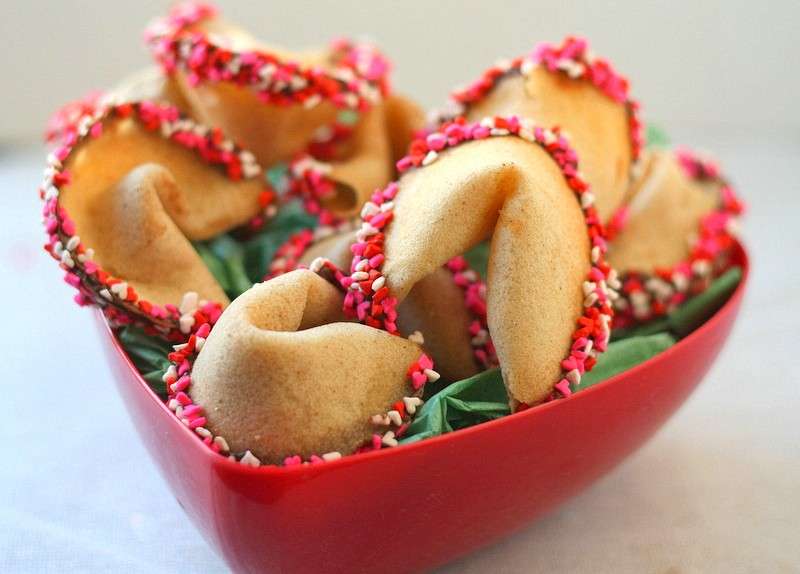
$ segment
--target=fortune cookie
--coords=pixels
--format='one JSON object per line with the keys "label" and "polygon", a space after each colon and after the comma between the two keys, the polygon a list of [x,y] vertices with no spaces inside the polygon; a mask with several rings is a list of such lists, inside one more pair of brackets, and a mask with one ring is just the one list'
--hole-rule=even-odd
{"label": "fortune cookie", "polygon": [[374,194],[364,208],[362,228],[357,232],[351,275],[342,282],[349,290],[344,304],[366,324],[397,332],[397,308],[417,285],[449,260],[491,237],[487,284],[488,323],[512,406],[537,403],[552,395],[555,387],[562,394],[569,394],[569,383],[578,384],[588,359],[606,347],[610,314],[607,286],[615,282],[602,262],[604,243],[586,183],[578,177],[576,156],[559,134],[533,126],[529,121],[512,118],[488,118],[478,123],[454,122],[412,144],[413,154],[400,161],[401,179]]}
{"label": "fortune cookie", "polygon": [[[306,460],[314,455],[335,456],[352,453],[377,438],[378,445],[396,445],[395,433],[420,403],[421,386],[409,378],[410,371],[418,377],[437,377],[433,371],[423,374],[427,359],[418,345],[401,337],[346,320],[342,313],[342,292],[312,271],[296,270],[255,286],[232,302],[216,323],[193,364],[188,392],[195,404],[203,408],[206,429],[223,438],[232,453],[250,452],[262,462],[278,463],[296,455]],[[411,408],[401,407],[403,414],[394,407],[398,402]]]}
{"label": "fortune cookie", "polygon": [[[305,175],[315,183],[321,178],[330,180],[323,192],[317,191],[311,195],[324,195],[326,209],[344,217],[353,215],[375,187],[383,185],[393,177],[394,155],[409,141],[411,132],[422,125],[422,115],[418,107],[405,98],[389,96],[388,79],[389,64],[373,46],[345,41],[334,42],[329,48],[296,53],[263,44],[238,27],[223,21],[213,6],[191,2],[175,6],[167,16],[154,22],[146,31],[146,40],[155,59],[178,86],[194,117],[209,125],[219,126],[253,152],[261,165],[268,167],[280,162],[300,162],[292,171],[298,177]],[[315,169],[314,175],[306,174],[310,162]],[[326,166],[318,166],[315,161],[325,162]]]}
{"label": "fortune cookie", "polygon": [[[161,332],[179,331],[187,333],[195,322],[194,313],[207,301],[223,307],[228,299],[189,242],[203,240],[248,222],[259,214],[270,194],[260,179],[261,171],[250,153],[235,146],[215,130],[210,130],[181,117],[176,108],[143,101],[102,106],[83,121],[73,141],[53,153],[42,192],[45,203],[45,220],[50,237],[49,250],[68,272],[67,281],[77,286],[86,300],[108,308],[117,322],[136,321],[157,327]],[[198,319],[208,321],[208,313]]]}
{"label": "fortune cookie", "polygon": [[729,184],[720,174],[715,164],[684,150],[655,150],[644,153],[641,173],[631,187],[630,198],[614,219],[608,257],[610,264],[619,272],[623,285],[622,296],[616,303],[619,313],[614,325],[622,326],[631,321],[644,321],[672,310],[688,297],[703,290],[713,276],[725,268],[742,207]]}
{"label": "fortune cookie", "polygon": [[567,38],[561,46],[541,45],[529,56],[499,63],[485,72],[480,79],[468,87],[451,94],[451,110],[445,114],[464,115],[473,122],[487,116],[512,115],[529,118],[542,126],[561,128],[580,158],[581,170],[596,197],[596,207],[602,221],[608,220],[622,201],[629,185],[631,166],[638,156],[641,143],[640,123],[636,115],[639,105],[628,97],[628,81],[618,74],[605,60],[591,56],[585,39]]}

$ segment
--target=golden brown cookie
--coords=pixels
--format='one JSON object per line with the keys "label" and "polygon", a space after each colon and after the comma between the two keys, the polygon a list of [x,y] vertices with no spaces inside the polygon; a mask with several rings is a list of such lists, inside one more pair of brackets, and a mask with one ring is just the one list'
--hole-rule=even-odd
{"label": "golden brown cookie", "polygon": [[79,289],[81,302],[100,304],[114,323],[139,322],[169,336],[189,332],[194,324],[213,320],[228,300],[189,242],[206,239],[258,217],[273,198],[252,155],[224,138],[220,132],[203,127],[181,116],[176,108],[144,101],[108,105],[97,109],[78,125],[70,141],[53,153],[42,190],[50,250],[67,272],[67,281]]}
{"label": "golden brown cookie", "polygon": [[540,125],[561,128],[578,154],[583,174],[595,193],[597,210],[602,220],[607,221],[621,203],[629,185],[631,166],[638,156],[641,145],[641,125],[637,116],[638,104],[629,98],[627,80],[615,72],[608,62],[591,54],[585,40],[568,37],[559,47],[541,43],[530,56],[499,63],[485,72],[481,78],[466,88],[451,94],[451,109],[444,116],[464,115],[473,122],[484,117],[515,115],[528,118]]}
{"label": "golden brown cookie", "polygon": [[[488,322],[512,405],[541,403],[556,389],[566,396],[572,378],[577,384],[589,358],[607,346],[610,316],[607,283],[615,280],[601,259],[605,245],[586,183],[577,176],[575,154],[560,135],[514,118],[489,118],[479,123],[455,122],[411,145],[414,153],[399,162],[403,175],[396,183],[376,192],[364,208],[362,228],[357,232],[351,275],[342,283],[349,289],[344,305],[365,324],[396,332],[399,306],[418,283],[452,258],[491,237],[487,287]],[[581,360],[578,368],[564,358],[577,356]]]}
{"label": "golden brown cookie", "polygon": [[[297,455],[305,461],[319,455],[328,460],[366,447],[395,446],[397,434],[419,405],[422,385],[410,376],[436,379],[421,348],[410,340],[356,323],[347,322],[342,313],[342,291],[309,270],[297,270],[257,285],[237,298],[223,313],[197,355],[188,377],[192,379],[186,390],[193,403],[202,409],[202,426],[213,435],[224,437],[225,451],[237,453],[251,452],[260,462],[279,464]],[[177,372],[173,370],[171,380],[177,383]],[[187,410],[185,400],[178,417]],[[195,418],[199,415],[196,408],[190,411]]]}

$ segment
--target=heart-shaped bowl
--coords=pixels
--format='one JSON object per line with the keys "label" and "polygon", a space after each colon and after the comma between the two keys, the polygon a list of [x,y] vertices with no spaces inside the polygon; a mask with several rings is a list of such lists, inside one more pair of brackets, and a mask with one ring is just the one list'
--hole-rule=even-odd
{"label": "heart-shaped bowl", "polygon": [[728,301],[705,324],[664,352],[631,369],[564,400],[555,401],[490,422],[412,444],[344,458],[322,464],[287,467],[249,467],[211,452],[159,399],[140,376],[100,314],[98,322],[116,384],[146,446],[185,512],[235,572],[405,572],[431,568],[485,545],[539,517],[581,491],[642,445],[683,403],[713,363],[736,319],[748,279],[748,257],[739,245],[733,257],[743,270],[742,280]]}

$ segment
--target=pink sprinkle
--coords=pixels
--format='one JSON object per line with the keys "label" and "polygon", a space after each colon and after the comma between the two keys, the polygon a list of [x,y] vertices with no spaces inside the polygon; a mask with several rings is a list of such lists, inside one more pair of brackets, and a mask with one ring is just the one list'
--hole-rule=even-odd
{"label": "pink sprinkle", "polygon": [[178,392],[174,397],[180,405],[185,407],[193,403],[190,398],[185,392]]}
{"label": "pink sprinkle", "polygon": [[202,413],[203,408],[195,404],[186,407],[183,411],[183,416],[190,419],[194,418]]}
{"label": "pink sprinkle", "polygon": [[561,393],[563,397],[569,397],[572,393],[572,392],[569,386],[569,382],[565,379],[560,380],[554,387]]}
{"label": "pink sprinkle", "polygon": [[411,376],[412,382],[412,387],[416,390],[420,389],[427,383],[427,379],[426,375],[419,371],[415,371]]}
{"label": "pink sprinkle", "polygon": [[419,365],[422,370],[427,369],[433,369],[433,362],[430,357],[423,353],[418,360]]}
{"label": "pink sprinkle", "polygon": [[189,426],[189,428],[194,429],[200,427],[205,426],[207,422],[206,418],[201,416],[190,421]]}
{"label": "pink sprinkle", "polygon": [[81,282],[80,278],[76,274],[69,272],[67,272],[64,277],[65,282],[70,285],[77,288]]}
{"label": "pink sprinkle", "polygon": [[197,337],[206,338],[209,334],[211,329],[209,324],[205,323],[198,328],[196,332]]}

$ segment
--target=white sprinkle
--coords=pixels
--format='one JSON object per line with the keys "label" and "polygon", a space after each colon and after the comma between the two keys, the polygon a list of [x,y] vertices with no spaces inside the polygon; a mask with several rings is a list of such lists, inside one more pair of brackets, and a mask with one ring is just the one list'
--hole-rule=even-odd
{"label": "white sprinkle", "polygon": [[412,342],[421,346],[424,345],[424,338],[423,334],[419,331],[414,331],[408,336],[408,340]]}
{"label": "white sprinkle", "polygon": [[431,369],[426,369],[422,372],[427,376],[428,382],[433,382],[437,381],[440,377],[439,373]]}
{"label": "white sprinkle", "polygon": [[260,460],[253,455],[250,450],[247,450],[243,456],[240,461],[243,464],[254,467],[259,467],[261,464]]}
{"label": "white sprinkle", "polygon": [[307,98],[303,103],[304,109],[310,109],[314,107],[320,103],[322,99],[319,95],[315,94]]}
{"label": "white sprinkle", "polygon": [[170,383],[174,382],[177,378],[177,369],[175,365],[170,365],[162,376],[162,381],[166,383]]}
{"label": "white sprinkle", "polygon": [[168,403],[168,408],[173,411],[176,411],[179,405],[178,401],[175,399],[171,399]]}
{"label": "white sprinkle", "polygon": [[80,242],[80,237],[76,235],[71,237],[68,241],[66,245],[66,249],[70,251],[73,251],[79,246]]}
{"label": "white sprinkle", "polygon": [[479,277],[476,271],[470,269],[464,272],[463,271],[462,276],[470,282],[473,283],[479,280]]}
{"label": "white sprinkle", "polygon": [[318,273],[324,268],[328,261],[328,259],[322,257],[318,257],[313,260],[309,266],[309,269],[315,273]]}
{"label": "white sprinkle", "polygon": [[711,272],[711,267],[710,263],[706,260],[701,259],[694,262],[692,266],[692,269],[694,272],[702,277]]}
{"label": "white sprinkle", "polygon": [[599,298],[597,294],[593,292],[586,297],[584,301],[584,307],[590,307],[594,305],[598,300]]}
{"label": "white sprinkle", "polygon": [[212,434],[209,430],[204,427],[198,427],[194,429],[196,434],[204,438],[209,438],[213,435]]}
{"label": "white sprinkle", "polygon": [[374,215],[378,213],[381,209],[374,203],[369,201],[364,204],[360,213],[361,217],[365,219]]}
{"label": "white sprinkle", "polygon": [[261,168],[257,164],[247,163],[242,164],[243,174],[246,178],[252,178],[258,176],[261,172]]}
{"label": "white sprinkle", "polygon": [[533,128],[526,126],[521,127],[519,131],[519,136],[523,139],[530,142],[535,142],[535,134]]}
{"label": "white sprinkle", "polygon": [[473,338],[472,336],[471,342],[472,346],[476,346],[476,347],[484,345],[488,340],[488,333],[485,329],[481,329]]}
{"label": "white sprinkle", "polygon": [[69,251],[65,250],[64,250],[61,255],[61,263],[67,267],[70,268],[74,267],[74,261],[71,256]]}
{"label": "white sprinkle", "polygon": [[110,301],[112,300],[112,296],[108,289],[102,288],[99,292],[100,295],[104,298]]}
{"label": "white sprinkle", "polygon": [[687,277],[681,273],[677,272],[673,274],[672,279],[673,282],[678,291],[683,292],[687,290],[689,286],[689,281]]}
{"label": "white sprinkle", "polygon": [[391,447],[395,447],[399,444],[395,437],[395,433],[392,431],[387,431],[383,436],[381,441],[384,446]]}
{"label": "white sprinkle", "polygon": [[403,400],[406,410],[410,415],[414,415],[418,407],[422,406],[424,404],[423,400],[417,397],[404,397]]}
{"label": "white sprinkle", "polygon": [[299,76],[293,76],[290,81],[290,85],[291,89],[295,91],[299,91],[303,89],[307,86],[307,81],[303,77]]}
{"label": "white sprinkle", "polygon": [[532,59],[526,58],[522,63],[520,69],[521,73],[526,76],[530,74],[536,66],[536,63]]}
{"label": "white sprinkle", "polygon": [[574,369],[566,373],[565,377],[568,381],[574,385],[579,385],[581,381],[581,377],[580,372],[576,369]]}
{"label": "white sprinkle", "polygon": [[181,333],[188,334],[195,323],[195,318],[191,315],[185,314],[180,317],[179,322],[179,326]]}
{"label": "white sprinkle", "polygon": [[328,462],[342,458],[341,452],[333,451],[321,455],[321,458],[327,462]]}
{"label": "white sprinkle", "polygon": [[378,229],[366,222],[362,224],[361,229],[357,232],[356,237],[358,241],[363,241],[367,238],[377,233]]}
{"label": "white sprinkle", "polygon": [[422,166],[427,166],[431,164],[438,159],[438,154],[435,150],[430,150],[425,157],[422,162]]}
{"label": "white sprinkle", "polygon": [[387,417],[389,418],[390,422],[397,426],[402,426],[402,418],[400,414],[397,410],[391,410],[387,412]]}
{"label": "white sprinkle", "polygon": [[370,420],[371,420],[372,424],[380,426],[388,426],[390,422],[388,416],[379,414],[377,414],[372,416]]}
{"label": "white sprinkle", "polygon": [[369,279],[369,274],[363,271],[357,271],[353,273],[352,272],[351,278],[356,282],[364,281],[368,279]]}
{"label": "white sprinkle", "polygon": [[128,286],[127,282],[123,282],[117,283],[110,286],[111,292],[121,298],[125,298],[127,296]]}
{"label": "white sprinkle", "polygon": [[187,292],[183,295],[181,303],[179,307],[179,311],[183,314],[192,313],[197,309],[199,295],[195,292]]}
{"label": "white sprinkle", "polygon": [[382,288],[385,284],[386,279],[385,276],[380,276],[372,282],[372,289],[375,293],[376,292]]}
{"label": "white sprinkle", "polygon": [[[229,446],[226,440],[222,436],[218,436],[213,439],[213,442],[219,447],[221,452],[229,452]],[[255,459],[259,463],[253,466],[257,466],[261,463]]]}
{"label": "white sprinkle", "polygon": [[363,272],[365,268],[369,265],[369,263],[368,259],[363,259],[358,262],[354,268],[354,270],[359,272]]}
{"label": "white sprinkle", "polygon": [[584,296],[586,296],[593,292],[594,292],[597,287],[596,283],[589,281],[584,281],[583,286],[583,292]]}

